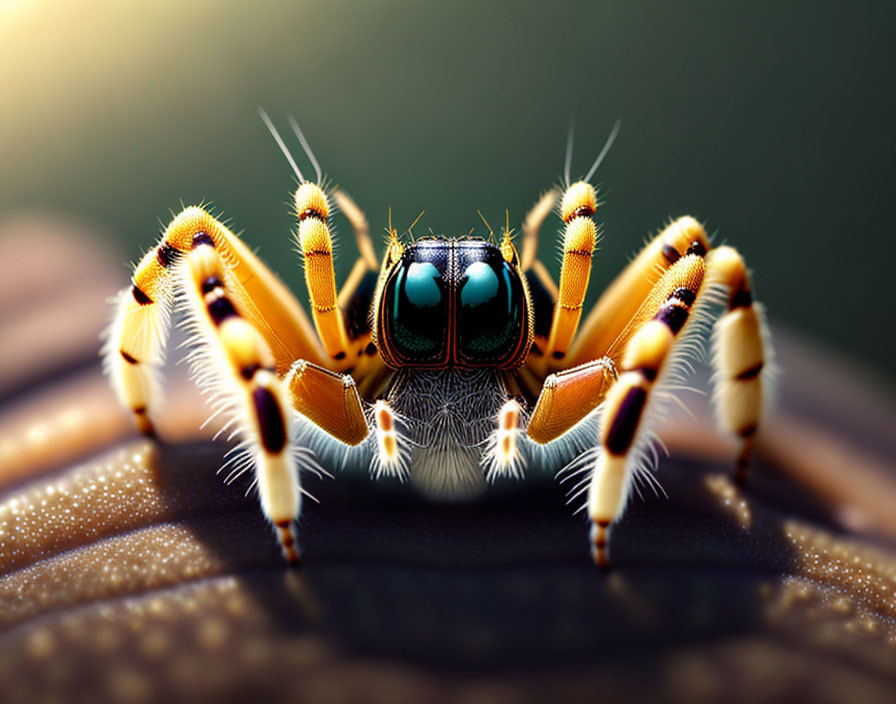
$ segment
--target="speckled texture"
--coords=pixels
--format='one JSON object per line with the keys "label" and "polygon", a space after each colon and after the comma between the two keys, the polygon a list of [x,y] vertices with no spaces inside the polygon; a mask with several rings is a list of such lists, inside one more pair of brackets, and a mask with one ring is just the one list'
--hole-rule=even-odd
{"label": "speckled texture", "polygon": [[[134,439],[118,417],[103,381],[93,369],[5,402],[0,427],[0,591],[0,687],[3,702],[82,701],[371,701],[644,701],[891,701],[896,687],[896,556],[888,499],[894,490],[891,406],[844,373],[821,375],[827,388],[804,388],[799,375],[812,365],[804,348],[784,345],[782,361],[799,360],[799,371],[782,388],[782,412],[769,427],[747,490],[730,482],[724,444],[701,425],[669,426],[662,433],[674,456],[662,461],[659,477],[668,496],[636,498],[612,538],[614,571],[601,576],[589,562],[585,522],[566,507],[564,489],[549,479],[504,484],[473,505],[433,505],[387,481],[372,485],[364,478],[309,479],[308,487],[321,503],[308,502],[299,528],[306,563],[300,572],[284,569],[273,537],[244,481],[228,487],[217,474],[224,448],[200,438],[194,394],[176,387],[162,425],[167,444]],[[841,427],[861,426],[861,433],[840,432],[839,407],[851,409]],[[837,408],[805,399],[838,397]],[[825,442],[793,444],[813,433]],[[837,453],[812,454],[820,445]]]}

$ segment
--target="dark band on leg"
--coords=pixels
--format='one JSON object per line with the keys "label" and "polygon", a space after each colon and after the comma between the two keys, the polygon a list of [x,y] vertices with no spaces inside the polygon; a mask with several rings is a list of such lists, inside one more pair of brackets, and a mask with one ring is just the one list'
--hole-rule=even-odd
{"label": "dark band on leg", "polygon": [[739,381],[744,381],[752,379],[758,376],[764,367],[764,361],[760,361],[755,365],[738,374],[735,379]]}
{"label": "dark band on leg", "polygon": [[132,286],[132,294],[136,302],[142,306],[148,305],[153,303],[153,300],[146,294],[134,283]]}
{"label": "dark band on leg", "polygon": [[223,282],[216,276],[210,276],[203,281],[201,285],[201,291],[203,295],[205,295],[220,287],[223,288]]}
{"label": "dark band on leg", "polygon": [[205,232],[197,232],[193,237],[192,246],[195,250],[195,248],[201,245],[206,245],[210,246],[214,248],[214,242],[211,237]]}
{"label": "dark band on leg", "polygon": [[686,251],[686,255],[695,255],[700,257],[704,257],[707,251],[705,246],[698,240],[693,240]]}
{"label": "dark band on leg", "polygon": [[688,309],[684,306],[673,303],[666,303],[656,314],[653,319],[664,323],[673,333],[677,335],[687,320],[689,313]]}
{"label": "dark band on leg", "polygon": [[689,308],[694,302],[696,298],[696,293],[693,291],[685,287],[679,287],[670,294],[667,300],[676,299]]}
{"label": "dark band on leg", "polygon": [[753,301],[751,293],[749,289],[739,289],[731,297],[729,305],[730,309],[732,309],[751,306]]}
{"label": "dark band on leg", "polygon": [[279,403],[273,394],[267,388],[259,387],[254,390],[252,394],[253,403],[258,420],[262,444],[267,453],[275,454],[282,451],[286,443],[286,427]]}
{"label": "dark band on leg", "polygon": [[137,359],[124,350],[122,349],[120,352],[121,357],[127,362],[132,365],[135,365],[139,363]]}
{"label": "dark band on leg", "polygon": [[157,259],[160,265],[164,268],[168,268],[170,265],[176,258],[179,254],[178,250],[166,242],[165,242],[157,248]]}
{"label": "dark band on leg", "polygon": [[681,256],[677,250],[672,246],[665,243],[662,248],[662,254],[669,265],[674,264]]}
{"label": "dark band on leg", "polygon": [[216,326],[220,326],[224,320],[230,317],[239,316],[231,301],[225,296],[221,296],[210,303],[206,306],[209,315]]}
{"label": "dark band on leg", "polygon": [[647,393],[642,387],[632,387],[628,392],[618,407],[607,435],[605,445],[608,451],[617,456],[624,455],[632,444],[644,407],[647,397]]}

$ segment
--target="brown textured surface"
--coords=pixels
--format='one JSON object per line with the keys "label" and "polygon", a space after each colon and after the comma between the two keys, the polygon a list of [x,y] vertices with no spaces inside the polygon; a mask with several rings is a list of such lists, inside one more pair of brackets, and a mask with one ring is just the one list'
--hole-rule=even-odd
{"label": "brown textured surface", "polygon": [[[782,365],[795,371],[783,378],[781,411],[765,435],[757,468],[745,492],[728,481],[723,440],[685,421],[663,431],[675,456],[662,461],[659,476],[669,497],[637,497],[613,536],[614,572],[600,576],[588,561],[585,523],[565,508],[563,488],[548,479],[508,485],[469,506],[435,506],[385,484],[347,477],[308,482],[321,505],[308,502],[300,528],[306,566],[299,572],[288,571],[245,483],[227,486],[216,473],[223,450],[196,433],[197,405],[188,386],[171,390],[163,445],[134,439],[95,370],[5,402],[0,423],[0,676],[4,701],[143,701],[316,699],[358,701],[645,700],[750,701],[771,699],[889,701],[896,686],[896,559],[892,519],[893,419],[890,401],[780,335]],[[34,361],[34,379],[48,371]]]}

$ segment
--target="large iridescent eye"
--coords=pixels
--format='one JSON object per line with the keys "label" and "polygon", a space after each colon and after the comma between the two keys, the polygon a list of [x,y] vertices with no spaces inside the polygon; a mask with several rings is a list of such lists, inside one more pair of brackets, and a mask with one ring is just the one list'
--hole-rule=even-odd
{"label": "large iridescent eye", "polygon": [[447,293],[441,272],[432,261],[402,261],[389,289],[387,300],[389,323],[389,344],[405,363],[422,363],[434,360],[442,356],[446,348],[447,306]]}
{"label": "large iridescent eye", "polygon": [[525,295],[517,273],[495,248],[483,249],[458,252],[458,268],[462,273],[458,288],[457,343],[458,353],[466,362],[474,364],[500,364],[510,359],[526,337]]}

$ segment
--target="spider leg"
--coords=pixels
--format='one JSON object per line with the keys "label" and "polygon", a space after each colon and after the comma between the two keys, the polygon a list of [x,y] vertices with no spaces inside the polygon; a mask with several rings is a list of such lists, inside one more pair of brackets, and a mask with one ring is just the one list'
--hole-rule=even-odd
{"label": "spider leg", "polygon": [[658,287],[659,281],[673,264],[688,254],[703,255],[709,246],[703,227],[693,218],[683,216],[671,224],[641,251],[605,292],[587,318],[566,359],[573,366],[546,377],[527,429],[529,437],[539,443],[547,443],[562,435],[598,407],[617,375],[616,369],[627,342],[640,327],[655,314],[659,304],[660,291],[667,291],[665,286]]}
{"label": "spider leg", "polygon": [[551,189],[545,193],[527,214],[522,227],[522,246],[520,258],[520,267],[526,279],[534,317],[533,342],[525,366],[521,369],[524,373],[524,382],[532,394],[537,393],[542,381],[542,359],[549,340],[553,312],[559,293],[558,289],[547,268],[537,257],[538,234],[542,224],[553,208],[558,196],[557,189]]}
{"label": "spider leg", "polygon": [[299,562],[294,526],[301,510],[302,492],[299,475],[300,468],[317,468],[312,456],[295,448],[291,440],[295,433],[294,417],[290,412],[289,391],[276,373],[273,355],[262,333],[239,312],[237,302],[232,299],[226,283],[226,266],[211,240],[197,239],[188,257],[189,267],[183,267],[182,291],[197,348],[191,359],[194,370],[201,383],[214,394],[212,404],[228,413],[254,472],[263,513],[276,528],[284,556],[292,564]]}
{"label": "spider leg", "polygon": [[283,381],[290,394],[292,407],[340,442],[353,446],[358,445],[367,438],[369,431],[361,400],[352,377],[331,371],[303,360],[298,360]]}
{"label": "spider leg", "polygon": [[262,334],[273,354],[278,372],[285,375],[294,360],[300,358],[322,364],[324,357],[308,317],[288,290],[237,236],[202,208],[190,206],[176,216],[164,231],[158,244],[144,256],[134,271],[131,286],[118,295],[114,318],[108,330],[103,353],[105,367],[120,402],[134,413],[138,427],[144,434],[152,434],[153,427],[149,414],[159,403],[160,395],[157,370],[163,359],[174,292],[173,273],[183,255],[190,252],[195,242],[211,241],[226,264],[224,275],[228,288],[243,314]]}
{"label": "spider leg", "polygon": [[562,195],[560,211],[562,220],[566,225],[563,244],[563,256],[559,288],[548,340],[544,353],[545,363],[554,364],[565,357],[578,326],[590,275],[592,254],[598,238],[598,230],[593,217],[598,205],[595,188],[583,180],[569,186]]}
{"label": "spider leg", "polygon": [[304,259],[305,278],[316,329],[331,363],[343,369],[350,367],[354,361],[348,356],[354,347],[349,342],[342,311],[338,305],[333,262],[333,244],[329,226],[330,208],[326,193],[317,185],[310,182],[302,182],[295,193],[296,210],[299,219],[298,240]]}
{"label": "spider leg", "polygon": [[735,477],[740,483],[746,480],[748,466],[763,407],[770,405],[766,399],[772,390],[774,378],[773,350],[762,306],[753,300],[748,273],[740,255],[732,247],[718,247],[707,254],[707,277],[710,284],[722,287],[727,291],[727,310],[716,323],[713,330],[714,402],[718,421],[724,430],[738,438],[740,442]]}
{"label": "spider leg", "polygon": [[729,311],[715,326],[714,343],[714,399],[719,422],[723,429],[741,439],[737,475],[742,481],[752,448],[752,438],[762,402],[762,386],[768,387],[770,379],[758,379],[766,356],[772,355],[760,306],[753,304],[746,269],[740,256],[731,248],[723,247],[707,252],[709,245],[704,229],[695,219],[686,216],[676,220],[644,248],[602,296],[585,323],[567,359],[578,366],[547,376],[526,433],[536,442],[547,443],[560,436],[593,411],[604,398],[628,343],[636,332],[655,315],[664,298],[670,291],[667,284],[661,284],[665,273],[684,257],[705,255],[709,278],[707,284],[714,289],[729,291]]}
{"label": "spider leg", "polygon": [[525,272],[537,265],[537,255],[539,232],[544,220],[550,215],[558,196],[557,190],[553,188],[543,194],[527,214],[522,225],[522,242],[520,258],[520,267]]}
{"label": "spider leg", "polygon": [[708,290],[705,286],[705,260],[694,254],[682,258],[669,269],[655,286],[645,305],[654,314],[637,329],[627,344],[619,363],[619,377],[609,389],[599,412],[599,444],[589,484],[587,508],[592,525],[592,554],[597,565],[602,568],[608,567],[608,534],[610,525],[622,516],[635,473],[651,468],[644,464],[642,450],[651,442],[646,420],[651,414],[653,402],[661,396],[662,383],[675,365],[666,363],[675,348],[682,349],[683,330],[693,329],[693,308],[707,301]]}
{"label": "spider leg", "polygon": [[607,391],[617,377],[615,361],[608,357],[604,357],[597,360],[549,375],[545,380],[526,430],[528,437],[537,443],[544,444],[551,442],[568,431],[597,407],[605,396]]}
{"label": "spider leg", "polygon": [[351,373],[358,381],[360,391],[369,399],[385,371],[385,367],[372,339],[370,311],[375,294],[379,276],[379,266],[370,236],[369,224],[364,214],[351,198],[343,191],[336,189],[332,195],[336,204],[349,221],[354,232],[360,254],[338,294],[337,305],[343,317],[349,349],[348,358],[354,360]]}
{"label": "spider leg", "polygon": [[670,392],[662,387],[687,361],[699,339],[691,336],[692,332],[700,333],[701,322],[707,321],[708,306],[718,301],[722,292],[728,309],[715,324],[716,410],[723,428],[741,439],[737,475],[743,480],[762,408],[764,382],[760,375],[771,352],[761,312],[753,303],[747,273],[742,258],[731,247],[720,247],[702,257],[699,251],[683,256],[668,268],[633,318],[638,326],[628,339],[618,363],[619,379],[611,386],[599,411],[599,446],[588,490],[588,510],[592,525],[593,556],[599,567],[608,566],[608,527],[623,514],[634,475],[642,471],[650,471],[654,462],[646,455],[651,445],[650,420]]}
{"label": "spider leg", "polygon": [[571,365],[579,365],[601,356],[620,352],[628,338],[643,321],[636,314],[666,270],[687,253],[706,253],[710,247],[706,233],[701,224],[692,217],[686,216],[675,220],[641,250],[635,258],[603,293],[583,323],[566,360]]}

